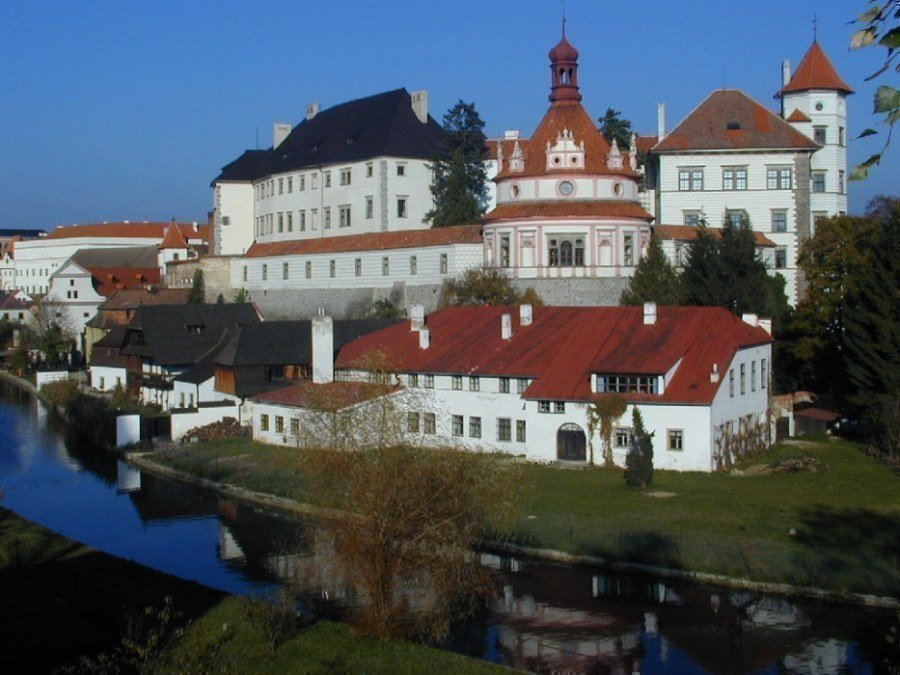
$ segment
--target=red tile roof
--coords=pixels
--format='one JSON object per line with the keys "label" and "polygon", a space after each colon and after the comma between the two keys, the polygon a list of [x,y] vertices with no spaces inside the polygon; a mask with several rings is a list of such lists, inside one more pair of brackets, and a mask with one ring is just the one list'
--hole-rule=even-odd
{"label": "red tile roof", "polygon": [[782,119],[739,90],[718,90],[713,92],[660,142],[653,148],[654,152],[674,152],[688,150],[730,150],[775,149],[816,150],[819,146]]}
{"label": "red tile roof", "polygon": [[165,231],[165,235],[162,241],[158,246],[159,249],[187,249],[189,246],[187,239],[178,226],[169,226]]}
{"label": "red tile roof", "polygon": [[387,387],[365,382],[349,382],[337,381],[321,384],[317,384],[304,380],[290,386],[256,395],[250,398],[255,402],[294,407],[299,407],[320,410],[334,411],[396,391],[397,387]]}
{"label": "red tile roof", "polygon": [[[57,227],[47,235],[45,239],[60,239],[82,237],[144,238],[162,240],[171,222],[114,222],[109,223],[74,225]],[[201,223],[195,227],[193,223],[178,223],[177,226],[186,238],[208,240],[209,226]]]}
{"label": "red tile roof", "polygon": [[541,218],[635,218],[650,221],[654,218],[636,202],[613,200],[580,201],[559,199],[544,201],[524,201],[501,204],[489,212],[482,218],[482,222],[487,223],[495,220],[508,219]]}
{"label": "red tile roof", "polygon": [[628,148],[618,148],[623,156],[623,169],[608,169],[607,162],[610,145],[604,138],[580,103],[556,101],[550,108],[529,140],[519,139],[519,143],[524,155],[524,171],[510,172],[508,166],[509,153],[514,142],[504,142],[504,165],[500,170],[495,180],[516,177],[528,177],[558,174],[562,172],[572,173],[571,167],[562,167],[558,169],[547,169],[546,148],[548,143],[552,146],[556,144],[558,136],[564,129],[572,133],[576,144],[584,143],[585,159],[585,168],[575,172],[590,175],[622,175],[637,178],[638,174],[630,169],[628,162]]}
{"label": "red tile roof", "polygon": [[801,61],[787,85],[783,86],[776,95],[780,97],[785,93],[798,92],[817,89],[822,90],[835,90],[850,94],[855,93],[838,74],[818,43],[814,41]]}
{"label": "red tile roof", "polygon": [[[663,240],[692,241],[697,238],[699,227],[695,226],[673,225],[665,225],[659,224],[652,226],[654,234]],[[756,246],[765,247],[776,247],[775,243],[760,232],[754,231],[753,233]],[[722,228],[717,228],[707,227],[707,229],[715,238],[721,238],[722,232]]]}
{"label": "red tile roof", "polygon": [[160,284],[160,271],[158,267],[150,268],[136,268],[86,267],[85,269],[92,275],[94,288],[101,295],[108,298],[118,290],[127,289],[143,288]]}
{"label": "red tile roof", "polygon": [[792,113],[786,118],[788,122],[809,122],[812,120],[810,118],[798,109],[794,109]]}
{"label": "red tile roof", "polygon": [[259,257],[328,253],[415,248],[457,244],[482,244],[481,225],[462,225],[451,227],[374,233],[263,243],[254,243],[246,253],[246,258]]}
{"label": "red tile roof", "polygon": [[[409,372],[518,377],[533,379],[523,395],[529,399],[590,401],[590,377],[591,373],[631,374],[664,374],[682,360],[663,395],[627,395],[629,401],[694,404],[711,403],[738,348],[769,343],[772,339],[763,329],[750,326],[720,307],[659,307],[655,325],[644,325],[642,307],[534,307],[532,325],[521,327],[517,307],[450,307],[427,316],[426,327],[430,333],[430,346],[424,350],[419,347],[419,339],[406,322],[362,337],[343,346],[336,361],[336,368],[349,369],[366,353],[378,348],[392,354],[402,372]],[[513,335],[508,341],[501,338],[501,316],[506,312],[512,315]],[[713,363],[718,367],[720,383],[709,382]]]}

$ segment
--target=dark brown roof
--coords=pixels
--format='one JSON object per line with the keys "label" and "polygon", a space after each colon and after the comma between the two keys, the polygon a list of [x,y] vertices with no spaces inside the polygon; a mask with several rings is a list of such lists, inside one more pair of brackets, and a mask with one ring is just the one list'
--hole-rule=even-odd
{"label": "dark brown roof", "polygon": [[[166,229],[172,224],[168,222],[112,222],[108,223],[63,226],[57,227],[45,238],[50,239],[58,239],[82,237],[144,238],[162,240],[165,235]],[[186,238],[208,240],[209,226],[190,223],[178,223],[177,226]]]}
{"label": "dark brown roof", "polygon": [[566,218],[579,217],[590,218],[594,217],[609,218],[636,218],[651,221],[653,217],[636,202],[612,200],[580,201],[559,199],[561,200],[508,202],[497,206],[482,218],[482,222],[487,223],[495,220],[506,219],[541,218]]}
{"label": "dark brown roof", "polygon": [[[697,238],[699,226],[671,225],[665,225],[659,224],[652,226],[653,232],[656,236],[663,240],[670,240],[690,242]],[[776,247],[775,243],[760,232],[754,230],[753,235],[756,246],[763,247]],[[722,234],[721,228],[706,227],[708,232],[717,238],[721,238]]]}
{"label": "dark brown roof", "polygon": [[318,410],[336,411],[351,405],[373,399],[395,391],[398,387],[390,387],[364,382],[336,381],[320,384],[313,383],[309,381],[302,381],[296,384],[280,389],[260,394],[251,398],[254,402],[294,407],[308,408]]}
{"label": "dark brown roof", "polygon": [[786,93],[814,90],[835,90],[850,94],[855,93],[837,73],[833,66],[818,43],[814,41],[801,61],[787,85],[783,86],[775,96],[779,97]]}
{"label": "dark brown roof", "polygon": [[718,90],[713,92],[660,142],[653,148],[653,152],[675,152],[689,150],[737,150],[770,149],[817,150],[820,146],[795,129],[789,124],[739,90]]}
{"label": "dark brown roof", "polygon": [[186,303],[191,291],[187,289],[159,289],[155,288],[150,290],[142,289],[127,289],[117,290],[99,306],[98,310],[118,310],[135,309],[140,306],[145,305],[172,304],[181,304]]}
{"label": "dark brown roof", "polygon": [[374,250],[402,249],[457,244],[474,244],[482,242],[481,225],[462,225],[452,227],[373,233],[312,239],[262,243],[254,243],[246,253],[246,258],[291,255],[304,255],[322,253],[335,253]]}

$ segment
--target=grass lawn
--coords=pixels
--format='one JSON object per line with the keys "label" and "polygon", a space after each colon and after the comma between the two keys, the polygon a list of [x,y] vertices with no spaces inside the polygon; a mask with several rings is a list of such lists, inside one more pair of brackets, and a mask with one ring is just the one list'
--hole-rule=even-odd
{"label": "grass lawn", "polygon": [[296,635],[279,646],[274,653],[268,647],[261,628],[246,619],[241,598],[232,597],[225,600],[191,626],[179,645],[167,655],[161,666],[162,672],[198,672],[198,665],[202,665],[203,672],[278,673],[497,673],[505,670],[487,663],[450,653],[406,642],[361,637],[345,624],[321,621],[300,630]]}
{"label": "grass lawn", "polygon": [[[843,441],[823,440],[778,446],[750,464],[767,464],[793,457],[812,457],[819,461],[820,471],[746,476],[656,471],[651,487],[641,493],[626,485],[621,469],[565,469],[527,464],[526,485],[517,537],[522,544],[626,561],[848,591],[900,596],[900,475]],[[153,459],[185,471],[256,490],[308,502],[296,450],[240,440],[203,443],[158,453]]]}

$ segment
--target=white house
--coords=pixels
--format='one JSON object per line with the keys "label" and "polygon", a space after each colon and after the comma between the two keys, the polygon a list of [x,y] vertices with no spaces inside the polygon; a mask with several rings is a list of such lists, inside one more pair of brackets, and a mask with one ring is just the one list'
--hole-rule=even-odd
{"label": "white house", "polygon": [[[425,317],[418,307],[411,320],[356,339],[342,348],[335,363],[338,383],[357,384],[368,376],[359,365],[373,352],[386,354],[402,390],[395,394],[405,430],[413,442],[509,453],[537,461],[589,461],[602,462],[599,430],[591,436],[587,418],[587,405],[609,393],[620,394],[628,404],[626,413],[616,422],[612,438],[613,460],[621,467],[631,443],[631,412],[638,406],[648,430],[654,433],[654,465],[660,469],[710,471],[726,466],[752,444],[768,442],[771,369],[771,324],[748,314],[743,321],[720,308],[658,307],[650,303],[644,307],[450,307]],[[312,393],[307,389],[271,394],[259,399],[254,408],[254,437],[268,442],[295,445],[304,437],[303,420],[321,394]]]}
{"label": "white house", "polygon": [[307,106],[306,118],[293,128],[288,124],[274,124],[273,146],[267,150],[249,150],[224,168],[213,181],[215,222],[213,252],[217,255],[242,254],[255,242],[261,243],[423,228],[425,215],[433,206],[430,192],[431,172],[427,166],[443,134],[440,126],[428,114],[427,92],[398,89],[321,110],[316,102]]}

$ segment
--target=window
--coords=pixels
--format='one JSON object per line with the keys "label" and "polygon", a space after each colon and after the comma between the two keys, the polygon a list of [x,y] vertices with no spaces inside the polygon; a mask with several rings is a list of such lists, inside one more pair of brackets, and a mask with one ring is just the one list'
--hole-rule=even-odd
{"label": "window", "polygon": [[623,251],[623,264],[626,266],[634,266],[634,239],[633,235],[628,234],[624,236]]}
{"label": "window", "polygon": [[680,429],[669,429],[667,432],[667,449],[671,451],[683,451],[683,440],[684,432]]}
{"label": "window", "polygon": [[284,418],[281,416],[275,416],[275,432],[279,434],[283,434],[284,430]]}
{"label": "window", "polygon": [[269,431],[269,416],[266,414],[260,414],[260,430],[265,432]]}
{"label": "window", "polygon": [[839,173],[839,193],[844,195],[845,191],[845,173],[842,169]]}
{"label": "window", "polygon": [[318,229],[318,209],[314,208],[311,211],[311,229],[314,230]]}
{"label": "window", "polygon": [[772,232],[787,232],[787,215],[786,211],[772,211],[771,224]]}
{"label": "window", "polygon": [[264,263],[262,266],[261,270],[262,274],[262,281],[266,281],[268,277],[268,265]]}
{"label": "window", "polygon": [[284,262],[282,266],[282,276],[283,280],[288,280],[289,278],[289,263],[285,262]]}
{"label": "window", "polygon": [[528,383],[527,379],[523,378],[517,378],[517,393],[520,394],[524,393]]}
{"label": "window", "polygon": [[374,207],[373,197],[369,196],[365,196],[365,219],[373,219]]}
{"label": "window", "polygon": [[312,262],[310,261],[306,261],[305,266],[305,277],[308,279],[312,278]]}
{"label": "window", "polygon": [[542,400],[538,402],[538,413],[550,413],[551,407],[551,402]]}
{"label": "window", "polygon": [[299,231],[306,231],[306,214],[305,210],[301,210],[298,212],[299,226]]}
{"label": "window", "polygon": [[417,257],[414,255],[410,256],[409,263],[409,271],[410,275],[417,275]]}
{"label": "window", "polygon": [[787,252],[784,247],[780,247],[775,249],[774,254],[774,267],[777,269],[783,269],[787,267]]}
{"label": "window", "polygon": [[406,174],[406,165],[402,163],[398,163],[396,167],[396,175],[399,176],[405,176]]}
{"label": "window", "polygon": [[584,240],[579,238],[554,238],[549,240],[549,266],[554,267],[584,266]]}
{"label": "window", "polygon": [[631,444],[631,430],[628,428],[621,427],[614,430],[614,447],[619,448],[628,448]]}
{"label": "window", "polygon": [[510,239],[509,235],[502,235],[500,239],[500,252],[499,261],[500,267],[507,268],[511,266],[511,258]]}
{"label": "window", "polygon": [[480,380],[478,376],[469,376],[469,391],[480,391]]}
{"label": "window", "polygon": [[331,173],[330,171],[326,171],[325,170],[323,179],[324,183],[324,188],[330,188],[331,186]]}
{"label": "window", "polygon": [[278,194],[283,194],[284,183],[284,179],[279,177],[278,182]]}
{"label": "window", "polygon": [[762,357],[760,367],[760,385],[761,389],[767,389],[767,363],[765,358]]}
{"label": "window", "polygon": [[679,169],[679,191],[699,191],[703,190],[703,168],[693,168],[689,169]]}
{"label": "window", "polygon": [[425,413],[424,416],[424,426],[423,424],[425,434],[436,434],[436,417],[435,413]]}
{"label": "window", "polygon": [[413,373],[408,375],[408,383],[410,387],[417,388],[419,385],[418,374]]}
{"label": "window", "polygon": [[511,441],[511,422],[510,418],[497,418],[497,441]]}
{"label": "window", "polygon": [[481,438],[481,417],[474,416],[469,418],[469,436],[472,438]]}
{"label": "window", "polygon": [[288,177],[287,180],[287,192],[292,194],[293,190],[293,177]]}
{"label": "window", "polygon": [[565,413],[565,402],[561,401],[555,401],[554,404],[554,413],[561,414]]}
{"label": "window", "polygon": [[332,279],[336,276],[336,260],[332,258],[329,262],[329,275]]}
{"label": "window", "polygon": [[641,393],[658,394],[658,378],[653,375],[598,375],[597,382],[597,390],[601,393]]}
{"label": "window", "polygon": [[407,412],[407,431],[410,433],[419,433],[419,417],[420,417],[418,412]]}
{"label": "window", "polygon": [[348,169],[340,169],[340,185],[345,186],[351,184],[351,169],[347,168]]}
{"label": "window", "polygon": [[280,233],[284,232],[284,213],[280,211],[277,215],[278,231]]}
{"label": "window", "polygon": [[355,261],[355,276],[360,277],[362,274],[362,259],[360,258],[356,258]]}
{"label": "window", "polygon": [[293,213],[294,212],[290,211],[286,213],[287,217],[287,228],[288,232],[292,232],[293,230]]}
{"label": "window", "polygon": [[845,145],[845,131],[844,127],[839,127],[839,136],[838,143],[841,147]]}
{"label": "window", "polygon": [[751,363],[750,386],[751,392],[756,391],[756,362],[754,359]]}
{"label": "window", "polygon": [[729,397],[734,397],[734,370],[732,367],[729,371]]}
{"label": "window", "polygon": [[510,378],[506,377],[500,377],[499,380],[499,393],[510,393]]}
{"label": "window", "polygon": [[298,178],[298,191],[304,191],[306,186],[305,175],[299,175]]}
{"label": "window", "polygon": [[382,276],[389,276],[389,257],[386,256],[382,258]]}
{"label": "window", "polygon": [[330,229],[331,225],[331,207],[324,207],[323,212],[323,229]]}
{"label": "window", "polygon": [[367,162],[365,167],[366,171],[366,177],[372,177],[373,175],[373,165],[371,162]]}
{"label": "window", "polygon": [[516,442],[522,443],[526,442],[526,420],[517,420],[516,425]]}
{"label": "window", "polygon": [[744,396],[746,389],[746,364],[741,363],[740,366],[740,394]]}
{"label": "window", "polygon": [[826,145],[826,127],[822,126],[815,126],[813,132],[814,132],[814,136],[813,140],[820,145]]}
{"label": "window", "polygon": [[452,390],[462,390],[462,376],[458,375],[454,375],[452,378]]}
{"label": "window", "polygon": [[726,213],[726,218],[731,225],[736,228],[740,228],[746,217],[746,212],[742,210],[727,210]]}
{"label": "window", "polygon": [[397,218],[407,218],[407,197],[397,197]]}
{"label": "window", "polygon": [[446,253],[442,253],[440,256],[440,263],[439,261],[440,269],[440,274],[448,274],[448,257]]}
{"label": "window", "polygon": [[789,168],[767,168],[767,189],[772,190],[782,189],[787,190],[791,189],[792,185],[792,170]]}
{"label": "window", "polygon": [[310,176],[311,184],[311,188],[312,190],[316,190],[318,186],[318,174],[313,172]]}
{"label": "window", "polygon": [[683,224],[686,226],[699,226],[701,218],[701,214],[700,211],[683,211]]}
{"label": "window", "polygon": [[732,167],[730,168],[723,168],[723,183],[722,190],[747,190],[747,169],[744,167]]}
{"label": "window", "polygon": [[290,421],[290,435],[295,437],[299,436],[300,431],[299,426],[299,422],[300,422],[299,418],[293,417]]}
{"label": "window", "polygon": [[812,175],[812,191],[815,193],[824,193],[826,188],[826,174],[823,172],[814,172]]}
{"label": "window", "polygon": [[428,388],[433,389],[434,387],[434,374],[424,374],[424,388]]}
{"label": "window", "polygon": [[464,417],[461,415],[451,415],[451,435],[459,437],[463,436],[464,430]]}
{"label": "window", "polygon": [[351,207],[348,205],[339,206],[339,227],[351,227]]}

